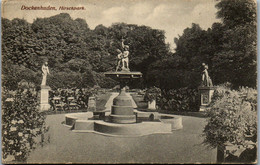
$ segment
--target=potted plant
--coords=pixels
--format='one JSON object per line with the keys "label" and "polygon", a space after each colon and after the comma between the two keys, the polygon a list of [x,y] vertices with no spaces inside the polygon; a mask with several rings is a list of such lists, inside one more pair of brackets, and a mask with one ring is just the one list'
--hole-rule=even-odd
{"label": "potted plant", "polygon": [[146,90],[146,92],[144,96],[144,100],[147,101],[148,101],[148,109],[152,109],[153,110],[157,109],[156,106],[156,100],[159,99],[157,98],[161,96],[161,89],[154,86],[155,87],[152,87]]}
{"label": "potted plant", "polygon": [[99,88],[98,86],[94,86],[94,87],[88,89],[87,94],[88,92],[87,96],[88,94],[88,111],[92,111],[92,112],[96,111],[96,102]]}

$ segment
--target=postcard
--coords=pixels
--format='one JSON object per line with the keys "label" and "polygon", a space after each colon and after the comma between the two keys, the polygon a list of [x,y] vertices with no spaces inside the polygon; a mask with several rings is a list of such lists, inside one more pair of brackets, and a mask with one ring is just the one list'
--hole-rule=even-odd
{"label": "postcard", "polygon": [[98,163],[112,164],[117,163],[169,163],[173,164],[186,163],[257,163],[257,34],[256,1],[252,0],[130,0],[3,0],[2,4],[2,57],[2,89],[2,163],[9,164],[34,163],[38,164],[47,163],[55,164]]}

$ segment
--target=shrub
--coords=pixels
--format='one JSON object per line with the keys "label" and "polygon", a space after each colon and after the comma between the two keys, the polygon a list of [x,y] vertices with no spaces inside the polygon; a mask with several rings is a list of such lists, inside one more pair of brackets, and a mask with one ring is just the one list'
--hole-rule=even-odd
{"label": "shrub", "polygon": [[180,112],[187,111],[198,111],[199,109],[199,99],[198,90],[185,87],[185,88],[176,89],[172,89],[168,91],[163,91],[162,97],[160,98],[159,105],[160,109],[174,111],[182,111]]}
{"label": "shrub", "polygon": [[20,82],[23,80],[29,81],[32,82],[36,84],[40,84],[41,82],[41,75],[38,75],[38,73],[31,70],[23,66],[20,66],[11,64],[7,63],[9,64],[3,65],[2,70],[2,86],[10,90],[16,90],[19,82]]}
{"label": "shrub", "polygon": [[257,91],[253,89],[243,88],[238,89],[240,90],[232,90],[225,86],[219,86],[214,92],[210,106],[211,107],[207,112],[208,119],[207,120],[207,124],[204,129],[203,134],[205,138],[204,143],[205,143],[213,147],[221,146],[226,143],[230,143],[234,145],[241,145],[247,148],[247,136],[251,137],[251,141],[256,142],[257,128],[257,113],[256,109],[257,97]]}
{"label": "shrub", "polygon": [[[34,149],[37,144],[43,144],[44,142],[43,135],[48,131],[48,127],[45,126],[45,115],[39,112],[37,94],[34,89],[28,88],[30,89],[21,89],[21,88],[11,94],[6,90],[3,91],[2,100],[2,142],[3,160],[10,156],[17,161],[25,161],[27,158],[31,150]],[[41,135],[42,139],[38,142],[35,137]]]}

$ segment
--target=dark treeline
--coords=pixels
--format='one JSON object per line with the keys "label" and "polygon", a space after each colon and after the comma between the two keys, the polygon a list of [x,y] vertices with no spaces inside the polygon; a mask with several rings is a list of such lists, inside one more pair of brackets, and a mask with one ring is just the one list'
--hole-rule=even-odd
{"label": "dark treeline", "polygon": [[126,44],[130,45],[130,64],[131,70],[138,70],[146,74],[147,72],[148,64],[160,59],[169,54],[168,45],[165,44],[165,39],[164,32],[159,30],[155,30],[145,26],[129,25],[123,23],[115,24],[108,28],[102,25],[98,25],[94,30],[90,30],[85,20],[79,19],[73,20],[69,14],[64,13],[47,18],[37,19],[31,24],[21,19],[14,19],[11,21],[7,19],[2,19],[3,29],[3,42],[2,46],[3,56],[3,86],[10,88],[15,88],[17,83],[23,79],[40,84],[41,74],[41,66],[46,59],[48,61],[51,74],[48,79],[48,84],[53,87],[80,87],[87,87],[95,85],[99,85],[102,87],[113,87],[114,82],[103,76],[102,72],[113,70],[115,69],[117,54],[116,49],[121,47],[121,38],[126,39]]}
{"label": "dark treeline", "polygon": [[9,89],[15,89],[18,83],[23,79],[40,85],[41,79],[41,66],[45,60],[48,60],[51,74],[47,79],[47,83],[53,88],[63,88],[72,87],[83,88],[98,85],[102,87],[113,87],[117,83],[108,78],[104,77],[103,72],[108,71],[115,70],[116,62],[116,49],[121,47],[120,43],[122,38],[126,39],[126,44],[130,45],[130,69],[133,71],[140,71],[144,74],[143,80],[139,82],[137,86],[141,88],[153,86],[157,86],[163,89],[176,89],[184,87],[189,87],[196,88],[200,83],[201,65],[203,62],[209,65],[209,73],[213,81],[214,85],[227,82],[231,82],[235,87],[242,86],[256,87],[256,5],[254,1],[242,0],[231,1],[221,0],[216,6],[218,9],[217,17],[222,19],[222,23],[214,23],[210,29],[202,30],[198,24],[192,24],[191,27],[184,30],[182,35],[174,39],[176,45],[176,49],[174,53],[170,52],[169,46],[165,41],[165,36],[164,31],[155,29],[145,26],[139,26],[131,24],[120,23],[114,24],[109,27],[99,25],[93,30],[90,29],[86,21],[82,19],[72,19],[69,14],[64,13],[47,18],[38,18],[31,24],[25,20],[16,18],[12,20],[2,18],[2,80],[3,86]]}
{"label": "dark treeline", "polygon": [[255,1],[249,0],[221,0],[216,6],[218,10],[217,17],[221,19],[223,23],[214,23],[210,29],[202,30],[198,24],[192,24],[192,28],[186,28],[181,36],[174,39],[176,46],[176,51],[174,55],[160,61],[157,61],[150,66],[150,73],[147,78],[156,85],[157,84],[164,88],[168,89],[184,87],[197,87],[200,82],[201,64],[203,62],[209,65],[209,75],[211,76],[214,85],[230,82],[233,86],[235,88],[242,86],[256,87],[257,71],[256,73],[257,60],[256,62],[257,53],[256,48],[257,44],[256,13],[256,5]]}

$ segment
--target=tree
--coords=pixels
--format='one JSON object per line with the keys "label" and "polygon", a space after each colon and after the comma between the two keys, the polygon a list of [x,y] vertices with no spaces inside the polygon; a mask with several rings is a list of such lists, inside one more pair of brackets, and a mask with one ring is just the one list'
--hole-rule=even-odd
{"label": "tree", "polygon": [[3,49],[3,62],[7,62],[9,61],[13,63],[14,64],[22,65],[27,67],[31,69],[35,69],[34,56],[37,56],[36,52],[34,51],[38,49],[35,36],[29,23],[26,21],[22,19],[17,19],[17,18],[10,21],[6,19],[2,19],[3,23],[3,41],[2,45]]}
{"label": "tree", "polygon": [[217,17],[221,19],[222,19],[224,25],[229,29],[231,29],[237,26],[250,24],[254,26],[256,26],[256,1],[252,0],[231,0],[233,1],[227,0],[220,0],[216,5],[217,10],[218,8]]}
{"label": "tree", "polygon": [[[201,70],[200,65],[204,62],[211,66],[211,59],[214,54],[214,50],[217,49],[215,45],[216,41],[210,36],[214,34],[213,30],[202,30],[198,24],[192,24],[192,27],[185,29],[182,36],[174,39],[176,46],[176,53],[169,53],[165,56],[153,63],[149,67],[149,72],[147,75],[147,79],[150,83],[150,85],[154,85],[166,90],[175,89],[186,87],[197,88],[200,83],[201,75],[200,77]],[[212,43],[209,47],[208,43]]]}
{"label": "tree", "polygon": [[256,49],[257,42],[256,33],[257,35],[256,26],[256,5],[255,1],[251,0],[237,0],[231,1],[225,0],[221,0],[216,6],[219,10],[217,14],[218,18],[221,18],[223,22],[223,34],[221,47],[219,52],[214,53],[213,63],[215,65],[213,67],[216,72],[217,77],[223,77],[226,79],[224,80],[220,78],[219,82],[228,81],[234,84],[235,87],[242,86],[246,86],[255,87],[257,75],[256,70],[256,58],[257,54]]}
{"label": "tree", "polygon": [[[88,25],[84,19],[72,19],[69,14],[62,13],[48,18],[37,18],[32,24],[20,19],[15,19],[11,21],[3,18],[3,45],[2,49],[3,53],[3,68],[6,79],[4,84],[10,87],[7,82],[10,81],[17,84],[20,80],[19,76],[12,72],[8,67],[14,65],[23,70],[26,68],[33,77],[26,76],[26,80],[35,82],[37,84],[39,83],[32,78],[36,76],[41,77],[41,73],[40,69],[44,61],[48,60],[50,72],[53,72],[49,79],[52,84],[56,86],[83,86],[84,73],[86,72],[88,76],[99,75],[97,78],[86,80],[88,85],[95,85],[98,83],[106,84],[102,75],[101,72],[110,71],[115,69],[117,56],[116,49],[122,49],[121,42],[122,37],[127,40],[124,42],[130,46],[130,69],[143,72],[144,81],[141,82],[149,84],[146,78],[148,71],[148,66],[157,60],[165,59],[170,54],[169,47],[165,42],[165,38],[164,31],[153,29],[147,26],[139,26],[130,24],[120,23],[114,24],[110,27],[106,27],[102,25],[98,25],[94,30],[90,30]],[[65,81],[61,73],[66,73],[77,79],[74,82]],[[16,76],[18,81],[13,81]],[[59,81],[58,77],[64,81]],[[112,81],[107,84],[113,84]]]}

